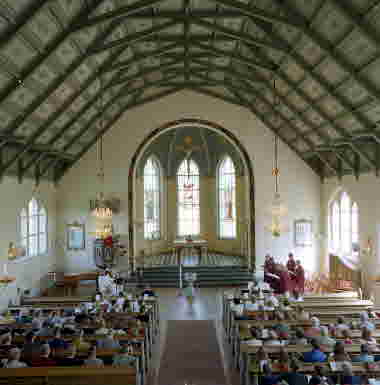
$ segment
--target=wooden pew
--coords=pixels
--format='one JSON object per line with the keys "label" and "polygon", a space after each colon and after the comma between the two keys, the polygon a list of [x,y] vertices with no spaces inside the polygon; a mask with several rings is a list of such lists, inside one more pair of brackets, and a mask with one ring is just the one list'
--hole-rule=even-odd
{"label": "wooden pew", "polygon": [[[252,369],[251,361],[251,357],[257,352],[260,347],[246,344],[241,344],[240,362],[239,366],[240,368],[240,373],[241,385],[249,385],[252,383],[251,378],[252,376],[256,376],[254,384],[256,384],[258,373],[255,373]],[[279,354],[281,348],[285,348],[285,351],[289,353],[303,353],[311,351],[312,349],[311,345],[294,345],[282,346],[278,345],[274,346],[269,346],[265,346],[265,351],[271,356]],[[360,345],[346,345],[345,348],[346,352],[352,355],[360,353]],[[353,363],[354,367],[362,372],[365,372],[363,364],[357,364]],[[304,366],[303,371],[309,370],[309,374],[314,367],[314,365],[310,365],[305,363]],[[331,353],[334,348],[325,346],[321,349],[326,353]],[[328,365],[327,363],[324,365]]]}
{"label": "wooden pew", "polygon": [[102,368],[64,367],[40,367],[38,368],[29,368],[7,369],[0,370],[0,385],[27,385],[31,384],[36,385],[65,385],[69,384],[82,385],[102,385],[106,384],[113,385],[142,385],[139,372],[131,368],[120,368],[106,367]]}

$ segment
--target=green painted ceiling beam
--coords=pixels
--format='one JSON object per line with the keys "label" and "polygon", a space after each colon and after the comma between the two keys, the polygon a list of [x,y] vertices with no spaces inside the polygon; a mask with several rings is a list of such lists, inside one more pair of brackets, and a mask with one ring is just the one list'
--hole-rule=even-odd
{"label": "green painted ceiling beam", "polygon": [[73,32],[81,30],[92,26],[96,26],[100,23],[103,23],[107,21],[125,18],[139,13],[145,9],[150,8],[164,1],[162,0],[138,0],[126,6],[117,9],[112,11],[106,12],[100,15],[91,17],[82,18],[72,25],[69,31]]}
{"label": "green painted ceiling beam", "polygon": [[64,175],[76,162],[80,160],[83,155],[94,145],[101,136],[105,134],[122,115],[127,111],[134,108],[159,99],[163,97],[177,92],[181,89],[172,88],[167,90],[161,91],[154,95],[148,96],[139,100],[137,98],[131,102],[127,102],[104,128],[104,129],[95,136],[81,151],[75,158],[57,177],[56,182],[59,182]]}
{"label": "green painted ceiling beam", "polygon": [[176,25],[180,22],[171,20],[145,30],[129,34],[128,36],[112,41],[99,44],[95,47],[92,48],[87,51],[87,54],[91,55],[92,54],[97,54],[116,47],[123,46],[129,46],[145,39],[148,37],[153,37],[158,33]]}

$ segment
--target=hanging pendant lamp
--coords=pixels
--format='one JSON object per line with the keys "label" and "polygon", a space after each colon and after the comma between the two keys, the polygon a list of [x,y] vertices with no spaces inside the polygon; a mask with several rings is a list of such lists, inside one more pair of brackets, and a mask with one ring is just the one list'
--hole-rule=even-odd
{"label": "hanging pendant lamp", "polygon": [[[97,175],[99,186],[99,191],[96,199],[94,205],[93,214],[98,218],[103,219],[112,218],[113,214],[113,209],[105,199],[104,190],[104,172],[103,149],[103,139],[101,135],[97,143],[97,156],[98,170]],[[104,110],[103,99],[103,88],[102,79],[100,76],[99,80],[100,84],[100,112],[99,129],[101,133],[103,131],[104,123],[103,108]]]}
{"label": "hanging pendant lamp", "polygon": [[[273,237],[280,237],[282,233],[287,232],[289,227],[285,223],[285,217],[287,213],[287,209],[282,200],[280,195],[279,188],[279,177],[280,173],[278,163],[278,137],[275,133],[274,142],[274,165],[272,171],[272,176],[274,176],[274,183],[275,187],[274,196],[272,203],[270,207],[271,218],[271,222],[269,226],[267,226],[267,230],[271,233]],[[276,114],[277,110],[276,93],[275,80],[274,82],[274,110]]]}

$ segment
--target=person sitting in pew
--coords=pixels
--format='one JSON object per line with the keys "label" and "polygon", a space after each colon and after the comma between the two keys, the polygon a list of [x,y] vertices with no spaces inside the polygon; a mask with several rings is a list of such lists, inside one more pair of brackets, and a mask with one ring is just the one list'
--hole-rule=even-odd
{"label": "person sitting in pew", "polygon": [[272,371],[271,367],[269,363],[267,363],[263,365],[263,374],[261,377],[260,385],[277,385],[281,380],[280,376],[278,375],[274,375]]}
{"label": "person sitting in pew", "polygon": [[280,376],[281,380],[285,381],[289,385],[308,385],[308,381],[306,376],[304,374],[300,373],[299,372],[301,368],[301,364],[294,360],[290,362],[290,371],[287,373],[285,373]]}
{"label": "person sitting in pew", "polygon": [[368,345],[370,350],[373,351],[377,350],[377,340],[373,337],[372,336],[372,332],[370,329],[364,328],[362,330],[362,335],[360,340],[359,340],[361,344],[366,344]]}
{"label": "person sitting in pew", "polygon": [[37,356],[32,357],[31,361],[30,362],[32,367],[47,367],[56,366],[57,364],[56,360],[52,358],[51,357],[51,350],[49,344],[42,344],[41,347],[40,354]]}
{"label": "person sitting in pew", "polygon": [[84,362],[83,366],[88,367],[104,367],[104,363],[102,359],[97,358],[97,350],[96,346],[91,346],[88,357]]}
{"label": "person sitting in pew", "polygon": [[310,327],[305,330],[305,335],[308,337],[312,337],[319,336],[320,334],[320,320],[316,317],[314,316],[310,318],[311,323],[311,327]]}
{"label": "person sitting in pew", "polygon": [[260,339],[260,335],[257,329],[258,328],[252,327],[250,329],[251,338],[250,339],[245,341],[246,344],[257,346],[261,346],[263,345],[263,341]]}
{"label": "person sitting in pew", "polygon": [[335,341],[333,338],[329,337],[328,328],[325,326],[321,326],[320,329],[320,336],[313,337],[317,342],[320,345],[333,346],[335,345]]}
{"label": "person sitting in pew", "polygon": [[19,348],[15,347],[11,349],[10,349],[8,353],[8,358],[1,361],[3,369],[4,368],[22,368],[27,367],[27,363],[20,361],[21,355],[21,351]]}
{"label": "person sitting in pew", "polygon": [[325,362],[327,358],[325,353],[321,351],[320,346],[314,339],[312,341],[311,340],[312,350],[303,354],[303,361],[308,363],[319,362]]}
{"label": "person sitting in pew", "polygon": [[69,344],[66,350],[63,350],[57,351],[55,357],[57,362],[57,366],[69,367],[76,366],[81,366],[84,364],[84,360],[76,357],[77,351],[77,350],[74,344]]}
{"label": "person sitting in pew", "polygon": [[252,297],[251,301],[245,303],[245,311],[250,312],[257,311],[259,307],[255,297]]}
{"label": "person sitting in pew", "polygon": [[236,315],[234,316],[240,317],[243,315],[244,305],[240,300],[239,298],[234,298],[231,307],[231,311]]}
{"label": "person sitting in pew", "polygon": [[343,342],[341,341],[337,341],[335,344],[333,351],[329,356],[329,361],[332,362],[332,361],[339,362],[343,362],[347,361],[350,362],[351,360],[350,356],[349,355],[345,350],[345,346]]}
{"label": "person sitting in pew", "polygon": [[37,332],[42,328],[43,320],[42,313],[43,312],[39,311],[35,313],[31,324],[32,328],[33,331]]}
{"label": "person sitting in pew", "polygon": [[312,376],[309,381],[309,385],[335,385],[335,382],[327,375],[327,371],[325,367],[318,365],[317,364],[314,368],[315,372]]}
{"label": "person sitting in pew", "polygon": [[307,345],[308,343],[308,341],[306,337],[305,336],[303,329],[299,328],[297,328],[295,332],[295,333],[294,337],[290,339],[289,344],[296,345]]}
{"label": "person sitting in pew", "polygon": [[125,366],[133,368],[136,368],[136,361],[137,361],[136,357],[131,354],[131,347],[129,346],[124,346],[120,349],[119,353],[114,356],[112,366],[117,367]]}
{"label": "person sitting in pew", "polygon": [[109,330],[106,326],[106,322],[103,318],[102,320],[101,318],[99,327],[100,328],[96,329],[95,334],[98,335],[105,335],[107,334]]}
{"label": "person sitting in pew", "polygon": [[349,345],[353,344],[353,342],[350,330],[349,329],[345,329],[343,330],[342,331],[342,335],[344,344]]}
{"label": "person sitting in pew", "polygon": [[26,360],[30,360],[35,356],[40,354],[41,349],[41,345],[37,342],[35,341],[36,337],[35,333],[31,331],[26,334],[24,344],[22,348],[22,354],[24,359]]}
{"label": "person sitting in pew", "polygon": [[371,322],[369,321],[369,317],[367,312],[364,312],[360,313],[360,319],[359,328],[361,329],[365,328],[371,330],[371,331],[375,329],[375,325]]}
{"label": "person sitting in pew", "polygon": [[374,362],[375,359],[373,355],[370,354],[370,350],[368,345],[366,344],[362,344],[361,347],[361,352],[359,355],[353,356],[352,361],[355,362]]}
{"label": "person sitting in pew", "polygon": [[335,326],[334,325],[336,333],[337,336],[341,336],[344,329],[345,330],[349,330],[350,328],[348,324],[345,321],[344,317],[340,316],[337,318],[337,322]]}
{"label": "person sitting in pew", "polygon": [[279,338],[279,337],[275,330],[269,330],[268,335],[268,340],[267,338],[264,342],[264,345],[281,345],[282,343],[282,342]]}
{"label": "person sitting in pew", "polygon": [[61,333],[61,328],[57,327],[55,329],[54,337],[49,343],[50,348],[54,351],[67,349],[68,345],[66,341],[62,338]]}
{"label": "person sitting in pew", "polygon": [[114,339],[114,333],[111,331],[109,331],[105,337],[98,340],[97,343],[97,348],[100,350],[109,350],[120,349],[120,345],[118,341]]}
{"label": "person sitting in pew", "polygon": [[295,319],[301,321],[305,321],[310,319],[310,315],[309,312],[305,311],[303,307],[304,306],[298,305],[296,308]]}
{"label": "person sitting in pew", "polygon": [[2,339],[2,344],[0,345],[0,349],[3,351],[8,351],[13,348],[16,347],[12,342],[12,334],[7,334],[3,340]]}
{"label": "person sitting in pew", "polygon": [[274,296],[274,291],[272,290],[270,290],[268,296],[266,297],[266,301],[268,301],[272,302],[272,303],[274,307],[278,307],[279,305],[279,301],[275,295]]}
{"label": "person sitting in pew", "polygon": [[341,383],[345,385],[359,385],[363,383],[362,380],[361,376],[353,375],[352,366],[349,362],[344,362],[342,365],[342,373],[343,371]]}
{"label": "person sitting in pew", "polygon": [[83,329],[80,329],[78,337],[75,338],[72,343],[76,346],[77,351],[82,352],[87,351],[90,349],[91,345],[89,342],[84,341],[83,336],[84,338],[84,333]]}
{"label": "person sitting in pew", "polygon": [[38,332],[38,336],[47,337],[52,337],[54,334],[54,328],[53,328],[48,320],[45,320],[42,325],[42,327]]}

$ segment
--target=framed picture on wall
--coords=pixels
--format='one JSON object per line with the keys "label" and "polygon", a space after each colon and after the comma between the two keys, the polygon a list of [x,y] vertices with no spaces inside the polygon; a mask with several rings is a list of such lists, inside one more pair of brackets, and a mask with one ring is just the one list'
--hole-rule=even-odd
{"label": "framed picture on wall", "polygon": [[86,225],[75,222],[71,224],[67,224],[66,228],[67,236],[67,246],[68,250],[81,250],[85,249],[85,226]]}
{"label": "framed picture on wall", "polygon": [[312,246],[312,220],[300,219],[299,220],[295,220],[294,225],[294,238],[295,246],[298,247],[307,247]]}

